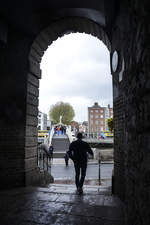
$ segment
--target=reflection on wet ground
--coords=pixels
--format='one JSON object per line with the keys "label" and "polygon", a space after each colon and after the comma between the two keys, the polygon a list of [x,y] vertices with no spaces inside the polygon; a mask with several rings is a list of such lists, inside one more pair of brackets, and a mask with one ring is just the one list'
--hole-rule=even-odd
{"label": "reflection on wet ground", "polygon": [[0,216],[2,225],[41,225],[39,224],[45,225],[49,224],[50,225],[123,225],[123,220],[124,216],[123,211],[123,205],[121,201],[116,197],[111,195],[111,188],[102,186],[84,186],[84,191],[83,195],[78,195],[74,185],[56,185],[54,184],[44,188],[37,187],[23,188],[15,189],[7,191],[0,191]]}

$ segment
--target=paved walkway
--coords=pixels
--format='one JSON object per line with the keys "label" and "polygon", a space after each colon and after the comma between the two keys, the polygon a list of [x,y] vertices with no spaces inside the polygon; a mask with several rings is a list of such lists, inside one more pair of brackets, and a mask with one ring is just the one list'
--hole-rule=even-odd
{"label": "paved walkway", "polygon": [[[63,164],[64,166],[65,163],[64,158],[55,158],[52,160],[52,164]],[[98,160],[95,160],[91,159],[93,160],[88,160],[88,164],[98,164]],[[108,163],[112,164],[115,162],[113,161],[101,161],[101,164],[110,164]],[[73,162],[70,158],[69,163],[69,164],[73,164]]]}
{"label": "paved walkway", "polygon": [[46,188],[38,188],[34,187],[26,188],[22,188],[6,191],[0,191],[0,224],[3,225],[69,225],[123,225],[123,206],[117,197],[111,196],[109,188],[104,187],[84,186],[84,195],[77,195],[76,190],[74,185],[55,185],[53,184]]}

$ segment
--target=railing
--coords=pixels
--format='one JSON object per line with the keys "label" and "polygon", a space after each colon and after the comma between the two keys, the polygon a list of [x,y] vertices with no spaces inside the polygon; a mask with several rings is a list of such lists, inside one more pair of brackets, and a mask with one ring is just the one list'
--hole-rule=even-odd
{"label": "railing", "polygon": [[105,132],[101,131],[103,132],[96,132],[86,133],[85,139],[86,138],[96,139],[100,139],[103,138],[101,139],[109,138],[113,138],[113,133],[112,133],[108,131],[103,131]]}
{"label": "railing", "polygon": [[49,145],[51,145],[53,136],[54,134],[54,126],[52,126],[52,127],[49,139]]}
{"label": "railing", "polygon": [[72,133],[69,127],[67,127],[66,132],[67,137],[68,136],[70,144],[74,139],[74,136],[73,138]]}
{"label": "railing", "polygon": [[48,146],[45,144],[40,144],[39,146],[38,144],[37,151],[37,164],[40,169],[44,171],[52,170],[51,169],[51,159],[50,155],[48,151]]}
{"label": "railing", "polygon": [[44,138],[44,144],[47,146],[51,145],[48,143],[50,142],[49,137],[45,137],[47,138]]}

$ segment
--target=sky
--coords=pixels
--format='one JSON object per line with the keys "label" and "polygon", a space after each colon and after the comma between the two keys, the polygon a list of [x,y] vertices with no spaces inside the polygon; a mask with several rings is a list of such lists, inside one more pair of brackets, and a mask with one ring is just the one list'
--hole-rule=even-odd
{"label": "sky", "polygon": [[74,120],[79,122],[88,121],[88,107],[90,107],[95,103],[93,102],[98,102],[100,106],[107,106],[109,103],[112,107],[112,76],[110,72],[110,65],[109,52],[105,45],[97,38],[87,34],[82,33],[71,33],[73,34],[66,35],[61,38],[59,38],[49,46],[44,55],[41,62],[42,78],[40,81],[39,106],[39,110],[43,112],[48,114],[50,107],[60,101],[66,102],[71,104],[75,112]]}

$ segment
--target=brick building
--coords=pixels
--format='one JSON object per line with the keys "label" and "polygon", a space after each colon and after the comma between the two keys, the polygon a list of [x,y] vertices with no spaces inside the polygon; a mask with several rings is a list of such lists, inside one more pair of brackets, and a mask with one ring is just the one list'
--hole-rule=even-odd
{"label": "brick building", "polygon": [[111,106],[109,104],[108,107],[101,107],[96,101],[92,107],[88,107],[88,132],[91,133],[99,133],[103,131],[108,130],[107,124],[106,122],[108,118],[113,117],[113,108],[109,107]]}

